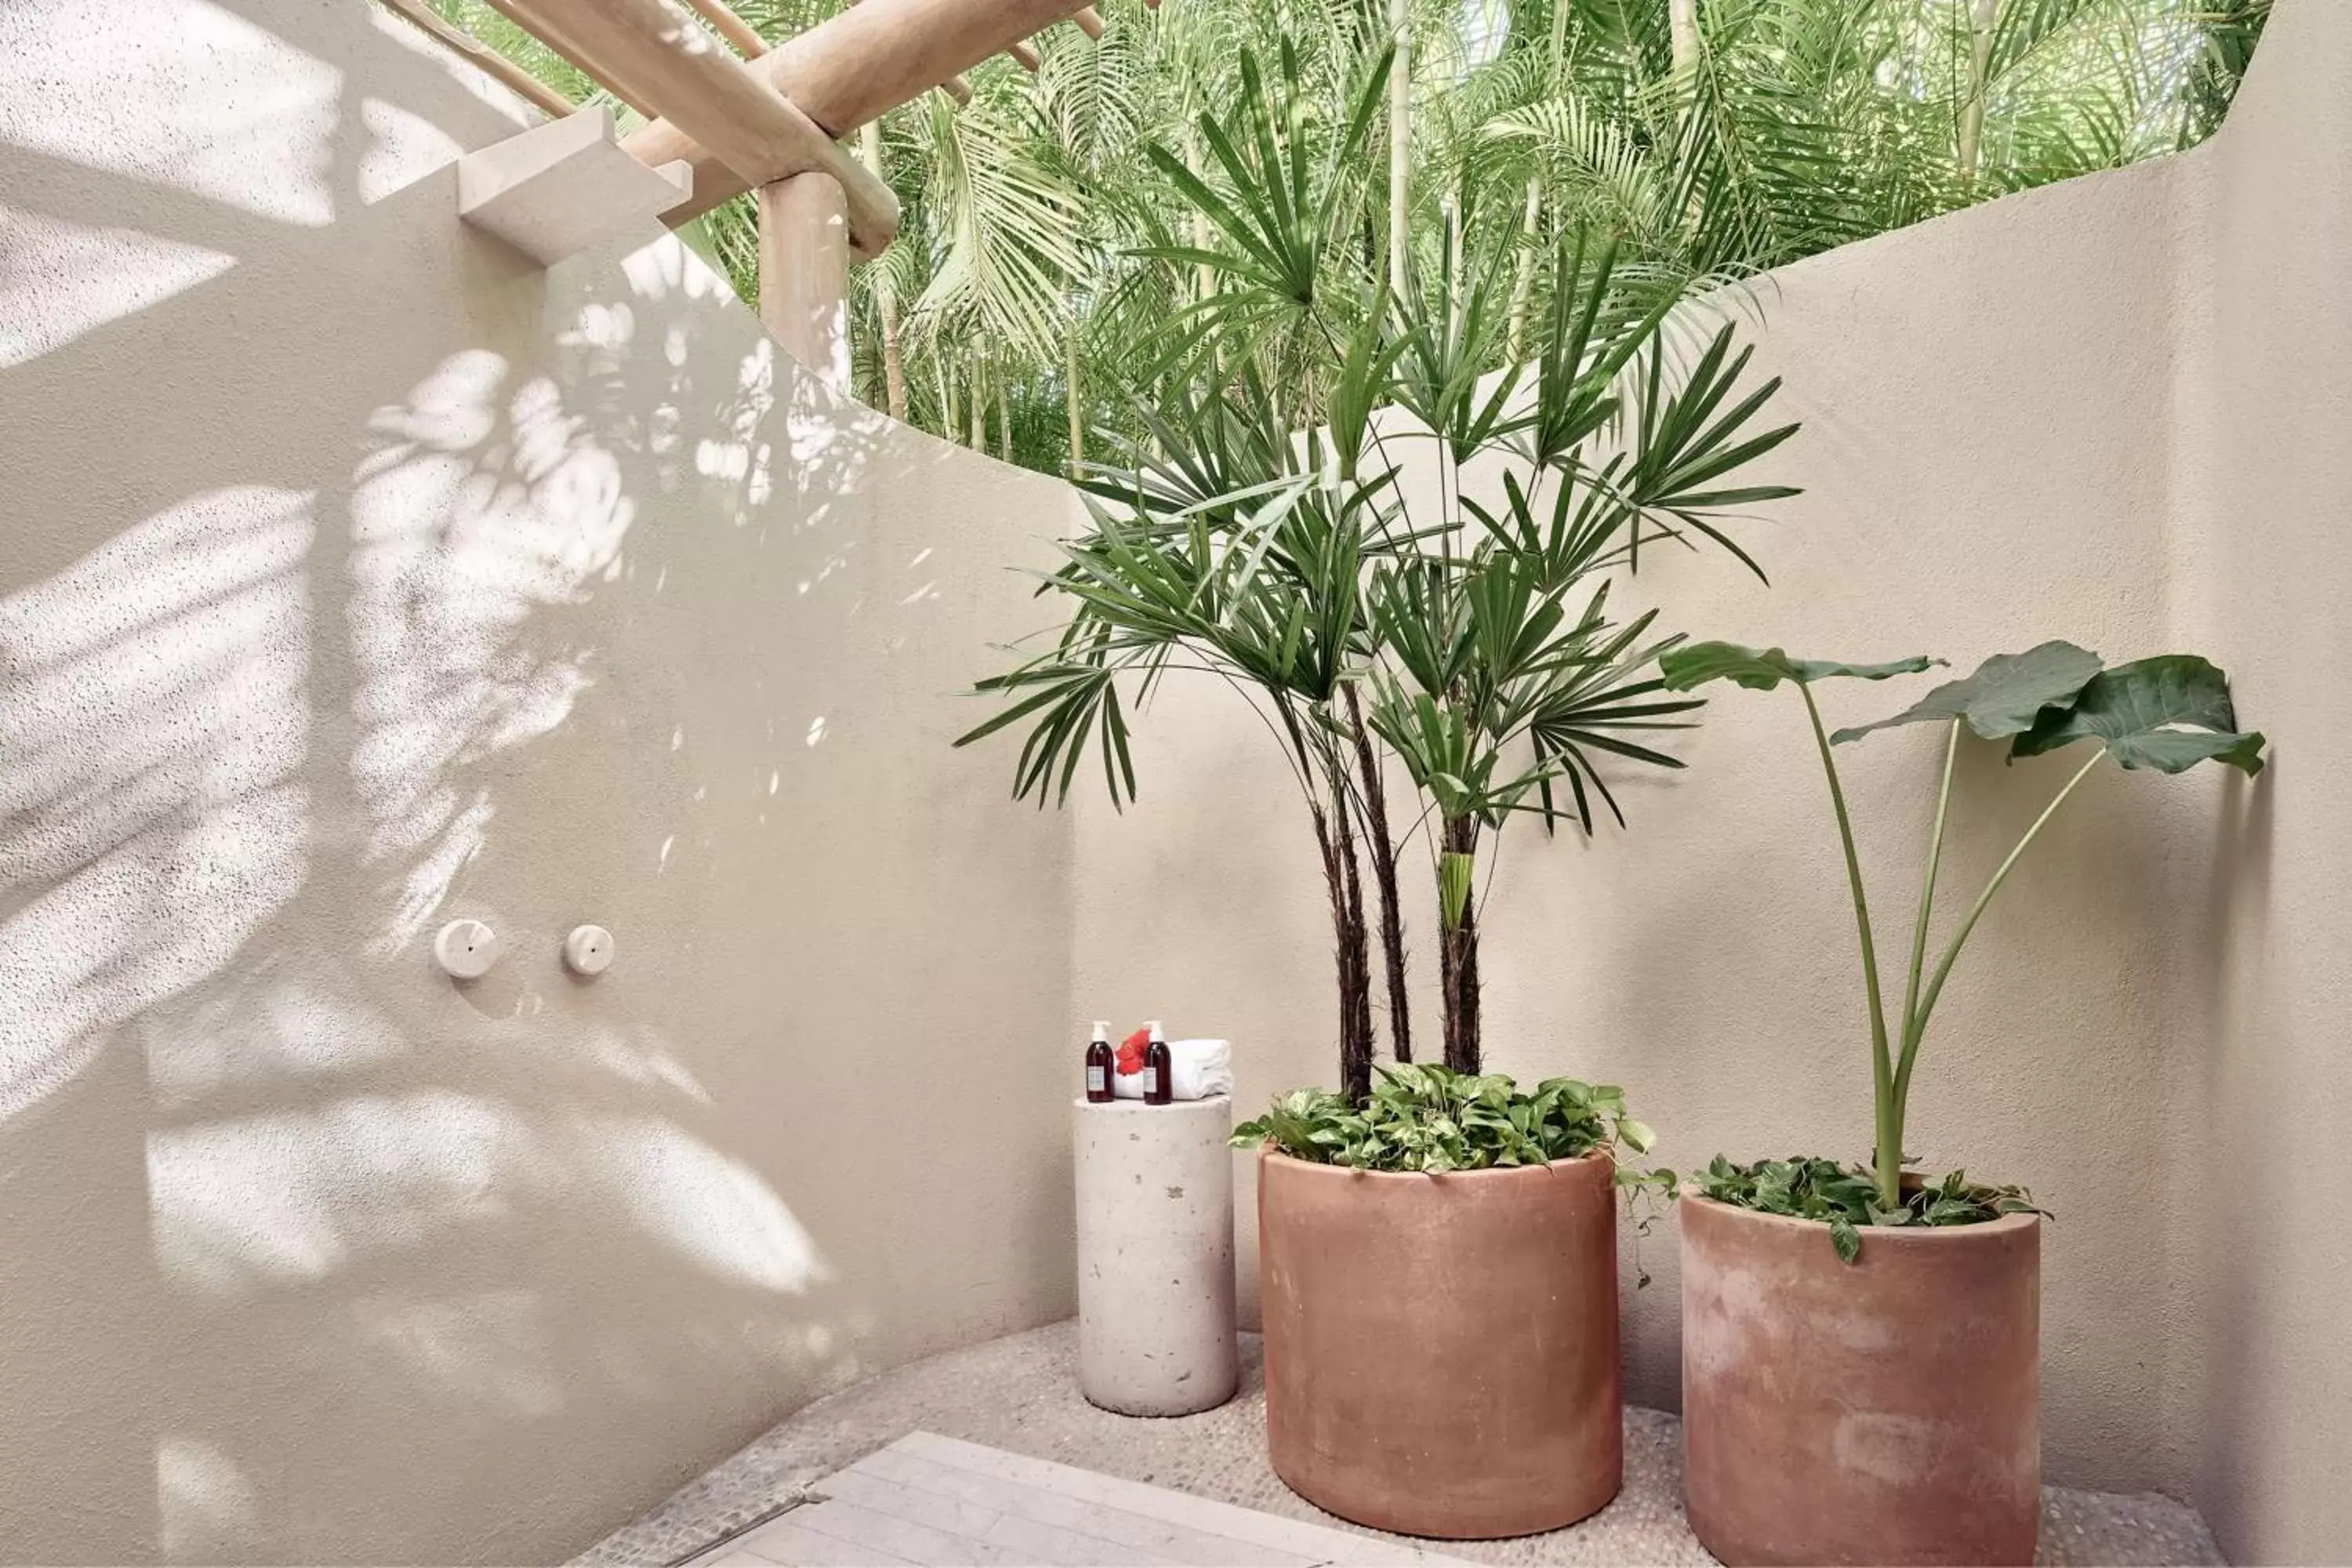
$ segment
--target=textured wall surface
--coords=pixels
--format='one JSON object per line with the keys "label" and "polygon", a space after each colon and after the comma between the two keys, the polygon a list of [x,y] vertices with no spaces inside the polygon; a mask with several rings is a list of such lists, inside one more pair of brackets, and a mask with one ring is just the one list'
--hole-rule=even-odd
{"label": "textured wall surface", "polygon": [[[1171,686],[1139,728],[1141,807],[1041,816],[1002,801],[1007,758],[943,751],[971,711],[952,694],[1039,614],[1007,574],[1076,518],[1068,492],[826,400],[689,255],[654,234],[542,275],[453,223],[453,156],[513,128],[503,100],[369,6],[297,0],[17,0],[0,18],[0,1556],[56,1561],[543,1561],[595,1538],[809,1396],[876,1367],[1070,1310],[1070,1020],[1109,1016],[1234,1038],[1242,1103],[1333,1072],[1328,948],[1306,825],[1272,753],[1224,690]],[[2053,1479],[2192,1497],[2239,1560],[2338,1559],[2352,1550],[2342,1473],[2352,1380],[2339,1320],[2352,1255],[2324,1182],[2352,1136],[2339,1068],[2347,806],[2333,688],[2351,327],[2341,300],[2352,17],[2328,0],[2286,0],[2229,128],[2186,158],[2011,199],[1790,268],[1760,284],[1761,353],[1807,429],[1777,466],[1812,491],[1753,534],[1770,589],[1717,558],[1671,562],[1638,584],[1679,626],[1834,656],[1976,658],[2061,635],[2119,658],[2187,646],[2220,658],[2279,757],[2265,779],[2099,777],[2011,886],[1953,982],[1922,1065],[1912,1142],[1925,1160],[2031,1184],[2060,1215],[2045,1240],[2045,1433]],[[1787,694],[1718,701],[1678,777],[1627,780],[1628,833],[1507,847],[1488,927],[1489,1051],[1499,1068],[1622,1080],[1678,1163],[1867,1143],[1865,1045],[1833,837]],[[1934,784],[1934,738],[1898,731],[1853,752],[1849,776],[1885,925],[1899,929]],[[1962,773],[1955,882],[1983,872],[2060,771],[1973,757]],[[1675,1402],[1672,1221],[1641,1245],[1658,1283],[1626,1298],[1632,1396]],[[510,945],[493,977],[460,991],[428,969],[423,939],[453,913],[493,920]],[[621,959],[594,984],[566,979],[553,947],[577,920],[611,925]],[[1832,692],[1838,716],[1891,711],[1901,691]]]}
{"label": "textured wall surface", "polygon": [[2199,912],[2195,948],[2184,954],[2183,1099],[2196,1121],[2177,1172],[2169,1268],[2193,1292],[2174,1361],[2172,1428],[2194,1436],[2192,1491],[2233,1562],[2352,1562],[2352,1233],[2329,1195],[2352,1148],[2352,1085],[2344,1053],[2352,1001],[2343,952],[2352,916],[2352,750],[2343,687],[2352,555],[2344,537],[2352,472],[2352,326],[2342,287],[2352,215],[2352,8],[2321,0],[2288,0],[2278,6],[2239,105],[2200,168],[2207,188],[2183,267],[2197,310],[2184,320],[2178,402],[2171,613],[2181,639],[2206,647],[2233,673],[2249,717],[2276,735],[2273,766],[2252,789],[2236,789],[2181,848]]}
{"label": "textured wall surface", "polygon": [[[2010,198],[1785,268],[1758,284],[1759,367],[1788,378],[1780,410],[1806,426],[1769,468],[1811,491],[1748,534],[1770,588],[1718,557],[1675,558],[1628,587],[1678,628],[1842,658],[1939,653],[1958,666],[2061,636],[2119,659],[2180,647],[2209,652],[2235,677],[2242,720],[2279,737],[2278,766],[2253,786],[2213,768],[2174,780],[2110,771],[2086,784],[2009,886],[1953,975],[1922,1058],[1907,1142],[1927,1165],[2027,1184],[2058,1215],[2044,1239],[2044,1444],[2052,1479],[2104,1488],[2158,1488],[2200,1502],[2238,1560],[2337,1560],[2352,1547],[2339,1474],[2352,1436],[2340,1415],[2352,1364],[2334,1320],[2352,1276],[2352,1251],[2300,1173],[2331,1168],[2352,1141],[2336,1055],[2344,982],[2323,956],[2345,928],[2343,791],[2325,690],[2339,651],[2347,332],[2336,273],[2352,231],[2345,174],[2352,16],[2322,0],[2287,0],[2223,133],[2188,156]],[[1624,1082],[1674,1163],[1806,1152],[1863,1156],[1871,1140],[1867,1038],[1843,868],[1801,708],[1788,692],[1719,697],[1673,778],[1620,771],[1631,827],[1588,843],[1513,829],[1485,926],[1488,1061],[1526,1079],[1564,1072]],[[1328,931],[1305,814],[1268,740],[1222,687],[1171,688],[1137,724],[1139,809],[1081,808],[1076,984],[1081,1012],[1167,1014],[1174,1027],[1234,1038],[1240,1104],[1335,1074]],[[1885,952],[1904,947],[1941,748],[1924,728],[1879,735],[1843,754]],[[1979,747],[1962,764],[1945,887],[1972,891],[2073,765],[2060,757],[2009,768]],[[1640,1247],[1657,1283],[1626,1294],[1630,1398],[1673,1407],[1680,1395],[1675,1232],[1667,1220]],[[1927,687],[1824,688],[1832,724],[1889,714]],[[1244,1269],[1255,1254],[1248,1166],[1242,1168]],[[1424,942],[1413,960],[1425,1005],[1436,959]],[[1435,923],[1424,893],[1408,923],[1424,937]]]}
{"label": "textured wall surface", "polygon": [[[455,154],[514,129],[487,88],[377,7],[349,0],[19,0],[0,8],[0,1557],[16,1561],[551,1561],[598,1538],[817,1393],[908,1357],[1069,1313],[1067,821],[1008,806],[1000,768],[946,750],[973,710],[954,694],[1034,616],[1014,563],[1073,525],[1067,489],[830,402],[782,359],[729,291],[659,230],[543,274],[455,222]],[[509,945],[499,969],[462,991],[429,967],[429,931],[456,913],[489,919]],[[619,961],[593,984],[565,975],[556,944],[582,920],[613,928]]]}

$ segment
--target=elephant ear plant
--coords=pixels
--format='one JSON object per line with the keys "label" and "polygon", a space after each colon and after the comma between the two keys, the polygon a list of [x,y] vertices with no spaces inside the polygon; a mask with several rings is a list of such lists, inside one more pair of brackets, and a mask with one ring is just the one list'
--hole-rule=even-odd
{"label": "elephant ear plant", "polygon": [[[1968,678],[1945,683],[1906,710],[1874,722],[1828,732],[1811,689],[1834,678],[1880,681],[1941,663],[1921,655],[1879,665],[1797,659],[1781,651],[1709,641],[1669,650],[1660,660],[1665,687],[1685,692],[1719,679],[1760,691],[1792,685],[1802,702],[1826,778],[1854,908],[1873,1051],[1875,1148],[1869,1168],[1847,1168],[1823,1158],[1768,1161],[1744,1167],[1719,1157],[1693,1184],[1706,1195],[1743,1207],[1825,1220],[1839,1255],[1851,1263],[1860,1251],[1860,1226],[1969,1224],[2032,1208],[2023,1190],[1971,1184],[1958,1171],[1939,1182],[1906,1181],[1903,1142],[1912,1078],[1930,1018],[1963,946],[2010,875],[2070,795],[2103,763],[2172,774],[2210,760],[2253,775],[2263,768],[2263,736],[2239,732],[2226,677],[2202,657],[2172,654],[2106,668],[2096,654],[2054,640],[2021,654],[1992,657]],[[1886,1005],[1865,889],[1834,749],[1886,728],[1923,723],[1946,727],[1945,755],[1899,1009]],[[1962,731],[2005,743],[2011,762],[2090,741],[2095,748],[2053,796],[1969,904],[1930,968],[1930,931]]]}

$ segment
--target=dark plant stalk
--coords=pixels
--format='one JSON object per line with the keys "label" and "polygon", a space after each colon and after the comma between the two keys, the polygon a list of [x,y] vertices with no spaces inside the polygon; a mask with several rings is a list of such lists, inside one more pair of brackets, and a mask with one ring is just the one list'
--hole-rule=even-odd
{"label": "dark plant stalk", "polygon": [[[1370,1099],[1372,1043],[1369,951],[1347,795],[1345,763],[1325,733],[1312,746],[1291,702],[1277,699],[1276,710],[1297,765],[1298,779],[1305,792],[1326,880],[1334,927],[1342,1094],[1356,1103]],[[1330,790],[1330,807],[1318,795],[1318,782]]]}
{"label": "dark plant stalk", "polygon": [[1352,684],[1346,689],[1346,701],[1361,790],[1368,846],[1380,907],[1380,928],[1394,1060],[1404,1064],[1412,1061],[1406,952],[1402,921],[1395,843],[1391,833],[1380,763],[1362,720],[1358,694]]}
{"label": "dark plant stalk", "polygon": [[[1441,994],[1444,1010],[1445,1066],[1458,1073],[1481,1073],[1482,1056],[1477,919],[1475,898],[1465,898],[1457,916],[1445,922],[1441,942]],[[1449,853],[1475,856],[1478,826],[1475,817],[1448,818],[1443,828],[1443,843]]]}
{"label": "dark plant stalk", "polygon": [[1361,1102],[1370,1097],[1372,1043],[1369,950],[1349,814],[1343,805],[1334,814],[1317,802],[1309,806],[1324,867],[1334,926],[1336,974],[1338,983],[1341,1093],[1352,1102]]}

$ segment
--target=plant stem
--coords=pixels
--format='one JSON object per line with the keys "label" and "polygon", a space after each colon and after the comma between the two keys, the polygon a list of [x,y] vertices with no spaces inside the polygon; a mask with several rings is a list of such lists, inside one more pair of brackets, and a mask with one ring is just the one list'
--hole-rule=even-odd
{"label": "plant stem", "polygon": [[1409,287],[1411,246],[1410,203],[1412,0],[1390,0],[1390,21],[1395,45],[1389,87],[1390,146],[1389,162],[1389,288],[1401,300]]}
{"label": "plant stem", "polygon": [[1942,849],[1945,836],[1962,721],[1957,718],[1950,722],[1946,755],[1920,894],[1901,1019],[1906,1046],[1916,1010]]}
{"label": "plant stem", "polygon": [[1901,1017],[1902,1050],[1890,1094],[1878,1113],[1880,1148],[1894,1147],[1899,1152],[1891,1166],[1882,1155],[1877,1171],[1879,1206],[1890,1210],[1900,1207],[1901,1148],[1906,1122],[1909,1067],[1924,1021],[1917,1006],[1961,729],[1961,720],[1951,721],[1926,868],[1924,871]]}
{"label": "plant stem", "polygon": [[1796,687],[1804,702],[1827,779],[1843,852],[1856,918],[1872,1033],[1876,1144],[1875,1157],[1880,1193],[1891,1207],[1899,1198],[1901,1159],[1899,1131],[1895,1116],[1894,1076],[1870,917],[1847,805],[1827,734],[1808,683],[1798,681]]}
{"label": "plant stem", "polygon": [[1958,952],[2024,853],[2070,795],[2107,754],[2103,748],[2080,768],[2049,803],[1995,871],[1948,945],[1913,1016],[1907,1023],[1895,1089],[1895,1112],[1899,1123],[1916,1058],[1929,1017]]}

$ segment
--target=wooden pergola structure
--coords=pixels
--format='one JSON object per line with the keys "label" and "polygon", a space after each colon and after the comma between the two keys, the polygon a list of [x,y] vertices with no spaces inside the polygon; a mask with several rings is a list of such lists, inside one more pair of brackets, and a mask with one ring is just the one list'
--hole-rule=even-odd
{"label": "wooden pergola structure", "polygon": [[863,0],[821,25],[772,47],[720,0],[488,0],[496,9],[643,116],[648,123],[616,140],[609,110],[582,110],[514,64],[444,21],[421,0],[382,0],[392,10],[558,119],[460,162],[460,215],[551,265],[654,213],[676,226],[748,190],[759,193],[761,317],[791,353],[839,390],[848,390],[847,271],[851,259],[876,257],[897,237],[899,203],[880,175],[839,143],[888,110],[935,89],[969,101],[963,72],[1002,52],[1034,72],[1040,58],[1028,40],[1045,27],[1070,20],[1097,38],[1105,26],[1095,7],[1079,0]]}

